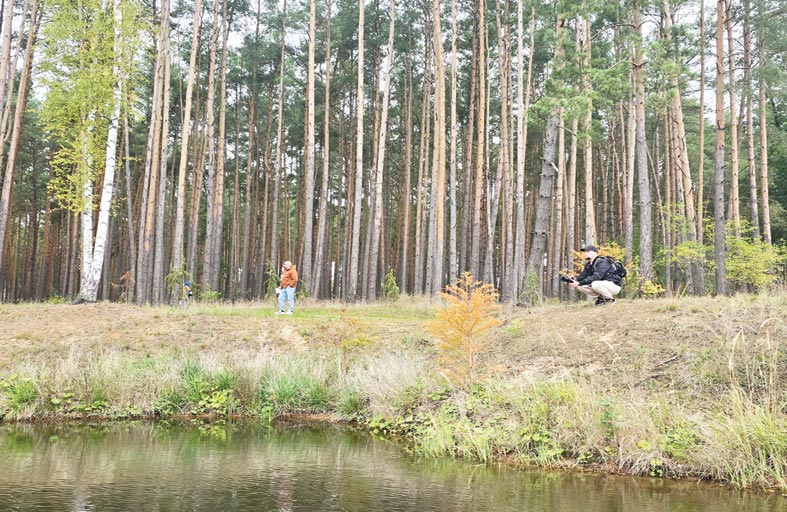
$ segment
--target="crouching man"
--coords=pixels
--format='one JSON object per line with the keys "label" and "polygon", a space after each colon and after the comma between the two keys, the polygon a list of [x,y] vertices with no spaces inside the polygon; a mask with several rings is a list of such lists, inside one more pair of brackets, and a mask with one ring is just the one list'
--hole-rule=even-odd
{"label": "crouching man", "polygon": [[621,280],[615,272],[614,265],[605,258],[598,256],[598,247],[591,245],[587,245],[581,249],[585,256],[585,265],[583,271],[568,285],[587,295],[588,300],[595,301],[595,305],[606,305],[615,303],[615,296],[621,292]]}

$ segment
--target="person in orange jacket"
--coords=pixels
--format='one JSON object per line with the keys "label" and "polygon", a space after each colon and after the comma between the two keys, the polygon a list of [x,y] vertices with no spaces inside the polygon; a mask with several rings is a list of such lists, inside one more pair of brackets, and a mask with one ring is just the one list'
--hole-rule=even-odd
{"label": "person in orange jacket", "polygon": [[[280,284],[279,301],[280,310],[276,314],[292,314],[294,307],[295,290],[298,280],[297,270],[291,261],[284,261],[283,268]],[[285,312],[285,303],[289,304],[289,309]]]}

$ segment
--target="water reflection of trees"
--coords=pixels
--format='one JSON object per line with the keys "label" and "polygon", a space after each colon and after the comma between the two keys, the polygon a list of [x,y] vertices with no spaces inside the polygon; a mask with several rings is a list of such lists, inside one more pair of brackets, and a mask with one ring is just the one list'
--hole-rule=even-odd
{"label": "water reflection of trees", "polygon": [[694,483],[570,473],[513,470],[440,459],[415,459],[395,444],[376,441],[365,435],[329,426],[288,425],[271,429],[248,423],[221,425],[166,424],[141,422],[103,425],[39,426],[4,426],[0,430],[3,469],[0,473],[0,509],[83,510],[162,510],[395,511],[443,511],[508,510],[605,512],[619,510],[715,510],[720,512],[744,510],[787,510],[780,501],[752,494],[736,493]]}

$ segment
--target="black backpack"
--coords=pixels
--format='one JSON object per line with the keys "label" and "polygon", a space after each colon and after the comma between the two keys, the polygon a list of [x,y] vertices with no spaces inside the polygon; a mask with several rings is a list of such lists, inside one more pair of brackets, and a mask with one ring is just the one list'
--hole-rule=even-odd
{"label": "black backpack", "polygon": [[610,256],[604,256],[603,258],[609,262],[611,266],[610,271],[622,281],[627,275],[627,271],[625,267],[622,262],[615,258]]}

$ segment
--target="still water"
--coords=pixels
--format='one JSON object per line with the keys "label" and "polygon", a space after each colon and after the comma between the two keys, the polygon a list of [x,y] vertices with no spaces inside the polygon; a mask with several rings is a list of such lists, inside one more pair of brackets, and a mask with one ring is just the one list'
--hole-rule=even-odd
{"label": "still water", "polygon": [[394,443],[375,440],[367,435],[323,425],[283,425],[271,428],[249,423],[209,426],[196,424],[125,423],[100,425],[0,426],[0,511],[403,511],[631,512],[640,511],[692,512],[697,511],[732,512],[787,511],[787,497],[740,492],[717,486],[652,479],[492,467],[456,461],[414,458]]}

